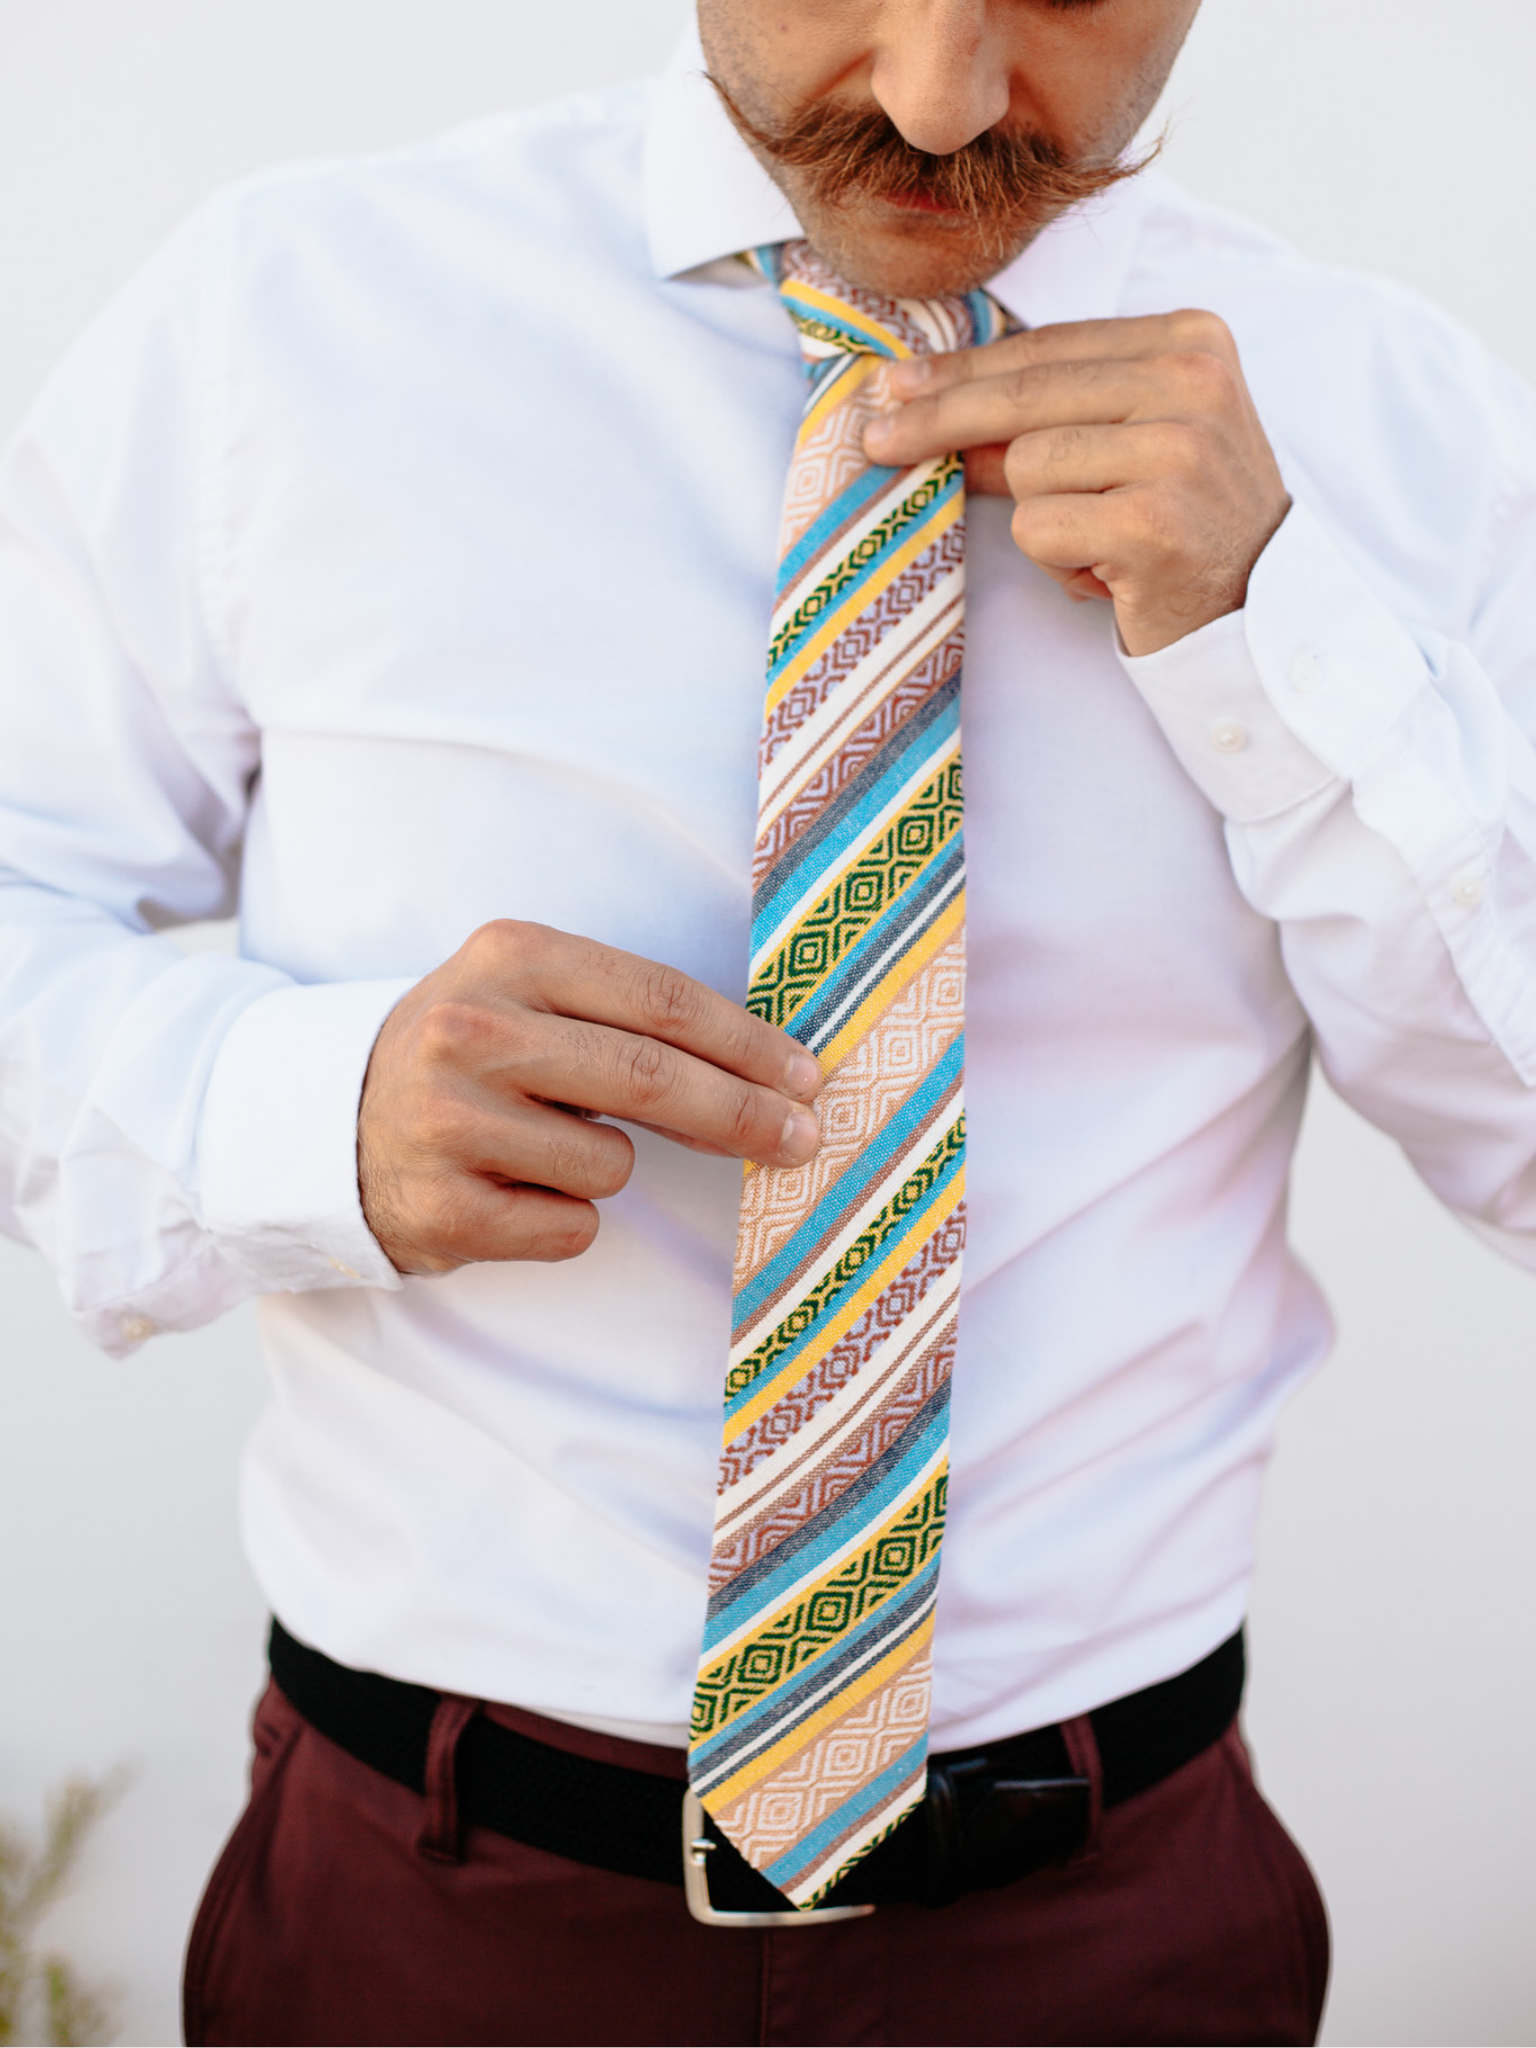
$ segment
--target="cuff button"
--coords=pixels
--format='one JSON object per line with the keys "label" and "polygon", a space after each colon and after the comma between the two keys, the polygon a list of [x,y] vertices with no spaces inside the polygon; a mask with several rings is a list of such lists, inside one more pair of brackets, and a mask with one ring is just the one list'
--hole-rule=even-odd
{"label": "cuff button", "polygon": [[1473,909],[1482,903],[1485,892],[1485,885],[1481,876],[1474,872],[1467,872],[1458,877],[1453,884],[1452,895],[1459,907]]}
{"label": "cuff button", "polygon": [[1233,719],[1218,719],[1210,728],[1211,745],[1222,754],[1234,755],[1245,749],[1249,738],[1247,729],[1240,721]]}

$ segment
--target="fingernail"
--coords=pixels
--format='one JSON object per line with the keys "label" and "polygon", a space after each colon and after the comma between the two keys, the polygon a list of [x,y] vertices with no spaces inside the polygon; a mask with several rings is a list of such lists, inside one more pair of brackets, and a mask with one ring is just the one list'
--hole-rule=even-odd
{"label": "fingernail", "polygon": [[787,1064],[785,1082],[786,1091],[795,1096],[810,1097],[819,1091],[823,1078],[819,1064],[814,1057],[806,1053],[797,1053],[791,1057]]}
{"label": "fingernail", "polygon": [[914,357],[896,361],[891,366],[888,373],[889,388],[898,395],[909,395],[918,391],[929,382],[935,372],[936,364],[931,357]]}
{"label": "fingernail", "polygon": [[787,1163],[797,1165],[810,1158],[819,1145],[819,1129],[816,1118],[806,1109],[795,1109],[786,1120],[779,1147],[781,1159]]}

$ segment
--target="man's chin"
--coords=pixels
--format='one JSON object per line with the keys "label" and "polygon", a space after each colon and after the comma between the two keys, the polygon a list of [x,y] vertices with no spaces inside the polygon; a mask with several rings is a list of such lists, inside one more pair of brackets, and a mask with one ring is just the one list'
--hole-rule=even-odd
{"label": "man's chin", "polygon": [[928,298],[960,293],[979,287],[1007,267],[1047,222],[1010,224],[1005,236],[966,217],[886,201],[831,209],[801,204],[800,216],[806,235],[823,258],[848,282],[887,296]]}

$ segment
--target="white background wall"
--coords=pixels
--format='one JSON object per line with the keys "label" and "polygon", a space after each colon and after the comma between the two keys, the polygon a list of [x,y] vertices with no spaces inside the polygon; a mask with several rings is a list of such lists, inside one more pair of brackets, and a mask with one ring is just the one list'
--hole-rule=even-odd
{"label": "white background wall", "polygon": [[[1296,1179],[1295,1234],[1335,1303],[1343,1333],[1333,1364],[1292,1409],[1270,1490],[1254,1616],[1250,1730],[1269,1792],[1319,1868],[1334,1914],[1338,1964],[1326,2038],[1335,2043],[1521,2043],[1536,2039],[1530,1931],[1536,1883],[1536,1641],[1529,1591],[1536,1550],[1536,1284],[1474,1244],[1413,1182],[1391,1146],[1326,1097],[1310,1114]],[[245,1715],[259,1680],[263,1614],[234,1539],[237,1446],[262,1397],[250,1322],[243,1314],[117,1365],[98,1359],[70,1328],[35,1257],[0,1241],[0,1810],[35,1815],[44,1787],[72,1768],[133,1760],[138,1774],[49,1930],[90,1970],[118,1981],[124,2041],[175,2039],[179,1950],[201,1880],[241,1799]],[[277,157],[382,145],[486,110],[654,67],[669,47],[684,0],[0,0],[0,434],[78,324],[212,184]],[[1203,195],[1254,213],[1322,257],[1395,273],[1447,304],[1536,377],[1529,94],[1536,67],[1536,6],[1517,0],[1210,0],[1169,92],[1169,167]]]}

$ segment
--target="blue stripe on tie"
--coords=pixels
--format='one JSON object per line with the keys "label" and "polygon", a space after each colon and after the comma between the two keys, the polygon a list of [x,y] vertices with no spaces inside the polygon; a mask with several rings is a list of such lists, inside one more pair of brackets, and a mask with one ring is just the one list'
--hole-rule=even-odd
{"label": "blue stripe on tie", "polygon": [[[728,1425],[748,1401],[753,1400],[762,1390],[765,1375],[781,1381],[785,1369],[797,1359],[815,1335],[819,1326],[836,1308],[850,1288],[857,1288],[861,1281],[862,1267],[851,1275],[822,1305],[815,1319],[782,1351],[736,1394],[725,1402],[725,1420]],[[890,1240],[909,1228],[932,1207],[951,1179],[963,1167],[963,1148],[942,1169],[931,1187],[914,1207],[895,1225],[881,1250],[888,1249]]]}
{"label": "blue stripe on tie", "polygon": [[798,901],[808,899],[823,878],[829,887],[835,879],[833,871],[848,848],[891,802],[900,789],[916,777],[925,758],[939,758],[960,728],[960,695],[957,688],[933,718],[919,725],[915,718],[897,731],[902,735],[915,728],[888,767],[820,842],[817,877],[793,874],[754,917],[750,942],[755,970],[759,949]]}
{"label": "blue stripe on tie", "polygon": [[801,1667],[791,1682],[770,1691],[718,1732],[693,1747],[690,1754],[690,1774],[695,1785],[726,1777],[735,1769],[737,1757],[779,1739],[841,1675],[873,1651],[877,1660],[918,1623],[934,1597],[940,1561],[937,1550],[912,1581],[868,1612],[846,1636]]}
{"label": "blue stripe on tie", "polygon": [[900,474],[900,469],[873,465],[858,476],[818,517],[782,561],[775,593],[779,599],[805,565],[854,513]]}
{"label": "blue stripe on tie", "polygon": [[856,575],[837,592],[835,599],[802,629],[769,668],[767,679],[770,685],[794,659],[809,639],[824,628],[830,618],[838,615],[870,580],[888,556],[906,542],[914,529],[931,523],[939,511],[964,489],[964,468],[957,465],[938,493],[920,512],[911,516],[898,527],[874,556],[860,567]]}
{"label": "blue stripe on tie", "polygon": [[845,318],[826,306],[807,303],[797,296],[797,287],[809,281],[793,279],[787,284],[780,280],[780,289],[791,316],[795,321],[829,329],[844,338],[848,345],[846,354],[871,354],[890,359],[897,355],[897,349],[868,331],[868,325],[877,324],[870,315],[864,323],[857,319],[855,309],[849,308]]}
{"label": "blue stripe on tie", "polygon": [[[739,1625],[744,1612],[767,1615],[798,1581],[825,1563],[849,1539],[848,1516],[836,1516],[816,1540],[742,1589],[738,1596],[707,1617],[703,1645],[706,1656]],[[920,1430],[908,1429],[896,1443],[901,1453],[857,1501],[861,1528],[868,1533],[945,1440],[948,1432],[948,1400],[939,1403]]]}
{"label": "blue stripe on tie", "polygon": [[753,898],[754,923],[773,899],[783,896],[794,876],[818,855],[819,851],[887,770],[954,703],[959,703],[961,672],[958,664],[952,675],[928,691],[919,705],[887,735],[815,817],[799,831],[759,880]]}
{"label": "blue stripe on tie", "polygon": [[757,1588],[783,1577],[781,1566],[812,1552],[835,1522],[847,1526],[850,1521],[867,1525],[871,1520],[863,1504],[882,1487],[887,1474],[906,1453],[908,1442],[929,1435],[935,1421],[947,1429],[945,1418],[950,1398],[950,1384],[947,1378],[937,1386],[890,1445],[854,1481],[784,1539],[777,1547],[765,1552],[713,1594],[706,1610],[708,1615],[723,1614],[740,1603]]}
{"label": "blue stripe on tie", "polygon": [[888,1802],[927,1758],[927,1735],[925,1730],[911,1748],[836,1809],[814,1831],[799,1840],[791,1850],[763,1870],[765,1877],[781,1891],[801,1873],[815,1866],[850,1827]]}
{"label": "blue stripe on tie", "polygon": [[843,1023],[843,1008],[867,977],[871,988],[879,982],[877,970],[909,948],[918,931],[926,927],[963,884],[964,852],[958,832],[843,958],[828,979],[784,1022],[783,1029],[813,1051]]}
{"label": "blue stripe on tie", "polygon": [[858,1198],[847,1186],[852,1174],[860,1174],[859,1193],[876,1180],[963,1071],[964,1033],[960,1033],[941,1060],[827,1193],[776,1256],[735,1296],[734,1327],[739,1329],[770,1300],[782,1283],[830,1227],[837,1216]]}

